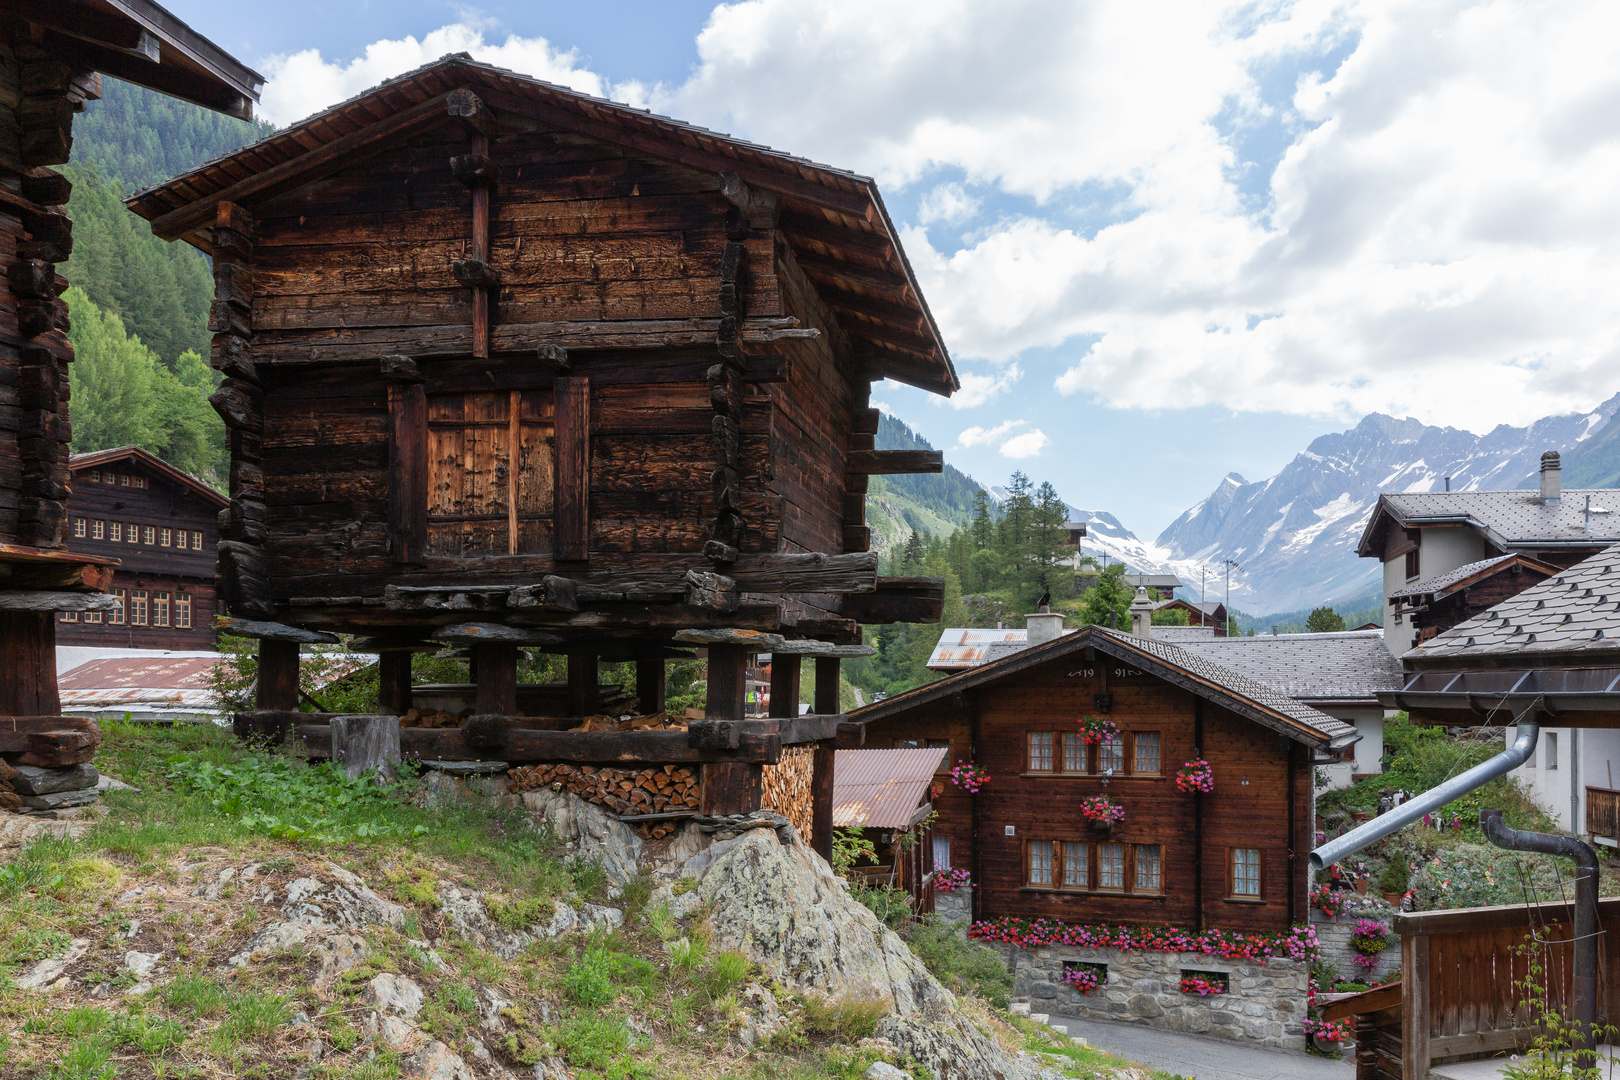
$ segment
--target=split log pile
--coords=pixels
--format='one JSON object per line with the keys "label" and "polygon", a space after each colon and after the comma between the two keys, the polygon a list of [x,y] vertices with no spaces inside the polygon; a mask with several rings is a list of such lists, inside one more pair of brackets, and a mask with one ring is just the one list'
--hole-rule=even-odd
{"label": "split log pile", "polygon": [[440,710],[420,710],[413,707],[400,717],[400,727],[405,728],[459,728],[465,724],[466,715]]}
{"label": "split log pile", "polygon": [[811,837],[811,822],[813,810],[812,785],[814,746],[797,746],[784,748],[778,763],[764,765],[761,792],[761,807],[776,811],[789,819],[802,838]]}
{"label": "split log pile", "polygon": [[71,717],[0,717],[0,809],[12,810],[25,809],[54,810],[95,802],[99,775],[91,763],[101,742],[101,731],[94,720]]}
{"label": "split log pile", "polygon": [[[603,768],[589,766],[539,764],[514,768],[506,774],[515,791],[532,790],[559,784],[568,791],[624,815],[632,815],[696,811],[700,805],[701,787],[697,772],[690,767],[671,765],[642,770]],[[674,834],[675,822],[646,823],[641,830],[645,837],[655,839]]]}

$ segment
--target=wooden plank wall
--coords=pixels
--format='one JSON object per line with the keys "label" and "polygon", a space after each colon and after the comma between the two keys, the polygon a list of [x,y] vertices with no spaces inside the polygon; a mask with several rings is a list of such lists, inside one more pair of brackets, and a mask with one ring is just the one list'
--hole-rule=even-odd
{"label": "wooden plank wall", "polygon": [[[449,155],[465,152],[465,137],[447,129],[259,208],[254,277],[254,352],[266,388],[265,493],[272,520],[268,549],[282,595],[375,595],[386,585],[465,580],[465,571],[443,559],[408,568],[392,565],[388,550],[389,407],[375,357],[387,352],[421,353],[426,327],[470,321],[469,293],[454,282],[449,263],[462,256],[470,228],[470,195],[448,172]],[[717,317],[726,211],[715,176],[627,157],[612,148],[568,136],[528,135],[499,139],[493,148],[503,176],[493,202],[492,261],[503,273],[495,326],[519,322]],[[712,410],[705,373],[720,357],[711,349],[573,350],[573,376],[589,378],[590,454],[589,550],[593,559],[702,550],[714,517]],[[818,493],[842,485],[840,421],[846,419],[850,392],[825,354],[794,366],[794,382],[746,398],[742,428],[743,551],[776,551],[782,544],[785,500],[805,508],[792,514],[795,541],[805,550],[839,551],[837,497]],[[424,360],[427,393],[550,386],[553,377],[531,358],[490,361]],[[787,499],[771,478],[776,416],[825,412],[786,440],[789,450],[804,442],[804,479]],[[770,315],[782,312],[770,237],[749,238],[748,313]],[[551,567],[551,533],[544,528],[538,558],[501,565],[515,578]],[[347,357],[356,334],[369,335],[356,363],[307,364],[301,358]]]}

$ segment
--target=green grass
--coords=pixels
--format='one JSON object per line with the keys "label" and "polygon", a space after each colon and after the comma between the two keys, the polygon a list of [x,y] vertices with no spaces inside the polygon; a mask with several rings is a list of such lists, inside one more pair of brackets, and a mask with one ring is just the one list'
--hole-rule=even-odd
{"label": "green grass", "polygon": [[998,1007],[1005,1008],[1015,980],[999,953],[991,947],[967,938],[960,926],[931,917],[921,922],[907,925],[902,931],[902,936],[936,979],[956,994],[971,992]]}

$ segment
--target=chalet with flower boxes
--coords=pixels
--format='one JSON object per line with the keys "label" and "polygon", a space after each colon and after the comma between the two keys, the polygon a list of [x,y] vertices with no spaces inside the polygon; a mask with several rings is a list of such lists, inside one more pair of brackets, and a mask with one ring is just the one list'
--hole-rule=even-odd
{"label": "chalet with flower boxes", "polygon": [[936,872],[967,871],[977,934],[1038,919],[1071,926],[1097,925],[1263,934],[1281,934],[1307,920],[1314,765],[1348,752],[1358,737],[1353,726],[1166,642],[1092,626],[1064,634],[1060,615],[1031,616],[1034,645],[850,714],[865,726],[866,747],[946,747],[947,761],[935,778],[933,862]]}

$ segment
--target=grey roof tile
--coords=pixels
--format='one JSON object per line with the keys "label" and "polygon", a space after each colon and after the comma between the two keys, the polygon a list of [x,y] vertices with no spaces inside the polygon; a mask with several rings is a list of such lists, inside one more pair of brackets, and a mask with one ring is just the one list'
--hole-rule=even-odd
{"label": "grey roof tile", "polygon": [[1405,657],[1419,661],[1450,657],[1467,658],[1488,656],[1569,653],[1613,656],[1620,653],[1620,545],[1610,546],[1581,562],[1415,647]]}
{"label": "grey roof tile", "polygon": [[1584,542],[1609,543],[1620,541],[1620,513],[1593,513],[1589,521],[1585,512],[1588,495],[1594,508],[1620,512],[1620,492],[1613,489],[1564,489],[1559,505],[1545,506],[1536,490],[1425,492],[1410,492],[1381,495],[1380,504],[1403,526],[1419,525],[1433,518],[1462,518],[1492,535],[1497,542],[1512,545],[1527,545],[1539,542],[1573,544]]}
{"label": "grey roof tile", "polygon": [[1287,696],[1302,701],[1374,701],[1376,692],[1398,690],[1403,683],[1401,666],[1383,640],[1382,631],[1350,631],[1346,632],[1215,638],[1180,643],[1182,648],[1262,683]]}

